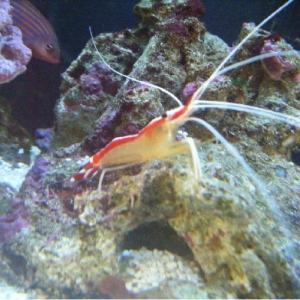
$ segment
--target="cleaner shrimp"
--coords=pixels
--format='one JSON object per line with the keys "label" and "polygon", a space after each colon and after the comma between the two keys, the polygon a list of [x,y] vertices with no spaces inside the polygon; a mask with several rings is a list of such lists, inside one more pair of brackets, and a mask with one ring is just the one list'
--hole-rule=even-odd
{"label": "cleaner shrimp", "polygon": [[157,89],[171,97],[179,106],[166,112],[153,120],[140,131],[136,134],[115,138],[105,147],[91,157],[89,163],[76,174],[72,177],[71,181],[78,181],[84,179],[89,179],[100,173],[98,188],[100,195],[103,179],[107,172],[122,169],[139,164],[151,161],[156,159],[163,160],[171,156],[187,153],[189,153],[192,163],[195,180],[198,181],[201,177],[201,167],[195,143],[192,137],[186,137],[181,140],[176,140],[176,136],[179,128],[187,122],[194,122],[206,128],[236,159],[245,170],[256,186],[263,190],[260,180],[255,172],[233,145],[226,140],[215,128],[206,121],[192,116],[197,110],[211,109],[232,110],[270,118],[281,121],[293,126],[300,127],[300,121],[298,118],[285,114],[243,104],[215,101],[207,101],[201,99],[210,84],[218,77],[229,71],[244,65],[263,59],[278,55],[295,55],[295,51],[282,51],[278,53],[268,53],[256,56],[241,62],[226,66],[229,61],[255,33],[266,23],[295,0],[289,0],[253,29],[227,56],[216,69],[213,73],[193,94],[187,104],[183,105],[181,101],[174,95],[165,89],[156,85],[136,79],[121,73],[111,67],[104,59],[102,54],[98,51],[90,29],[93,44],[102,62],[113,72],[128,79]]}

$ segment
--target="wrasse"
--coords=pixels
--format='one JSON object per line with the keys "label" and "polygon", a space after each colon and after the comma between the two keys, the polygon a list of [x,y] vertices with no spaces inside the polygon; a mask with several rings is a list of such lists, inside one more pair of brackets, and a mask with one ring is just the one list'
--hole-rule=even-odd
{"label": "wrasse", "polygon": [[54,64],[59,63],[60,59],[60,51],[57,38],[55,33],[51,25],[41,13],[27,0],[9,0],[12,7],[11,12],[14,26],[15,24],[22,31],[23,41],[26,46],[32,50],[32,55],[37,58]]}

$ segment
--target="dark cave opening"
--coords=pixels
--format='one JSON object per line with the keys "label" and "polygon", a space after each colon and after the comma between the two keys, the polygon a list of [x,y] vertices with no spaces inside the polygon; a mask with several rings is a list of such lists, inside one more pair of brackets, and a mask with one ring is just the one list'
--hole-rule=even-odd
{"label": "dark cave opening", "polygon": [[291,159],[292,161],[295,165],[300,166],[300,145],[297,145],[293,147],[291,151],[291,155],[290,153]]}
{"label": "dark cave opening", "polygon": [[159,250],[165,250],[189,260],[195,259],[193,253],[187,244],[184,238],[178,235],[174,229],[165,221],[154,221],[152,222],[144,223],[131,231],[127,232],[122,241],[120,245],[120,251],[127,250],[137,250],[144,247],[150,250],[156,249]]}

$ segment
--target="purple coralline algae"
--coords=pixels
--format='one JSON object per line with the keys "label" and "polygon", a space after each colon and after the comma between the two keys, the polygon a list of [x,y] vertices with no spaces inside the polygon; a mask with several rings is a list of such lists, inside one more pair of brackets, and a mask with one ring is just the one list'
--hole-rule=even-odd
{"label": "purple coralline algae", "polygon": [[[293,67],[292,63],[288,61],[286,61],[283,57],[279,55],[280,56],[276,56],[264,59],[262,61],[263,66],[272,79],[276,80],[280,80],[282,76],[282,74],[288,71],[290,71]],[[275,53],[280,51],[280,49],[276,44],[275,46],[271,40],[265,40],[264,45],[261,50],[260,54],[271,53]]]}
{"label": "purple coralline algae", "polygon": [[9,207],[6,213],[0,216],[0,246],[11,241],[14,236],[23,229],[28,228],[30,224],[29,214],[23,200],[18,199],[14,198],[11,202]]}
{"label": "purple coralline algae", "polygon": [[190,97],[191,97],[198,88],[200,86],[195,82],[190,82],[186,84],[182,92],[183,99],[186,101],[188,101]]}
{"label": "purple coralline algae", "polygon": [[120,85],[112,79],[112,72],[104,63],[96,62],[92,64],[90,69],[87,74],[82,74],[80,77],[80,84],[83,91],[86,95],[91,95],[93,94],[98,97],[100,96],[101,92],[107,93],[115,96]]}
{"label": "purple coralline algae", "polygon": [[34,135],[35,139],[34,142],[37,147],[41,150],[45,152],[49,150],[53,139],[53,129],[51,128],[38,128],[37,130],[36,128]]}
{"label": "purple coralline algae", "polygon": [[39,157],[35,162],[33,166],[27,174],[24,183],[26,185],[31,185],[29,186],[34,187],[37,189],[42,188],[43,184],[42,180],[51,169],[51,165],[50,161],[47,158],[43,157]]}
{"label": "purple coralline algae", "polygon": [[18,75],[26,71],[26,66],[31,58],[31,50],[24,45],[22,39],[22,34],[20,29],[12,25],[12,20],[9,12],[11,8],[8,0],[0,0],[0,31],[1,35],[0,40],[0,84],[8,82],[14,79]]}

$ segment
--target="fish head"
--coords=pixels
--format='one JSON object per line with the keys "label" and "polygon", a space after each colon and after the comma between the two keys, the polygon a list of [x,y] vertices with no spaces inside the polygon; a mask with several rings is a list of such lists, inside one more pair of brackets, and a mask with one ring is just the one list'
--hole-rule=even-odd
{"label": "fish head", "polygon": [[57,64],[60,62],[60,50],[58,42],[56,39],[49,40],[47,39],[36,39],[30,43],[29,47],[32,51],[33,56],[40,59],[50,63]]}

